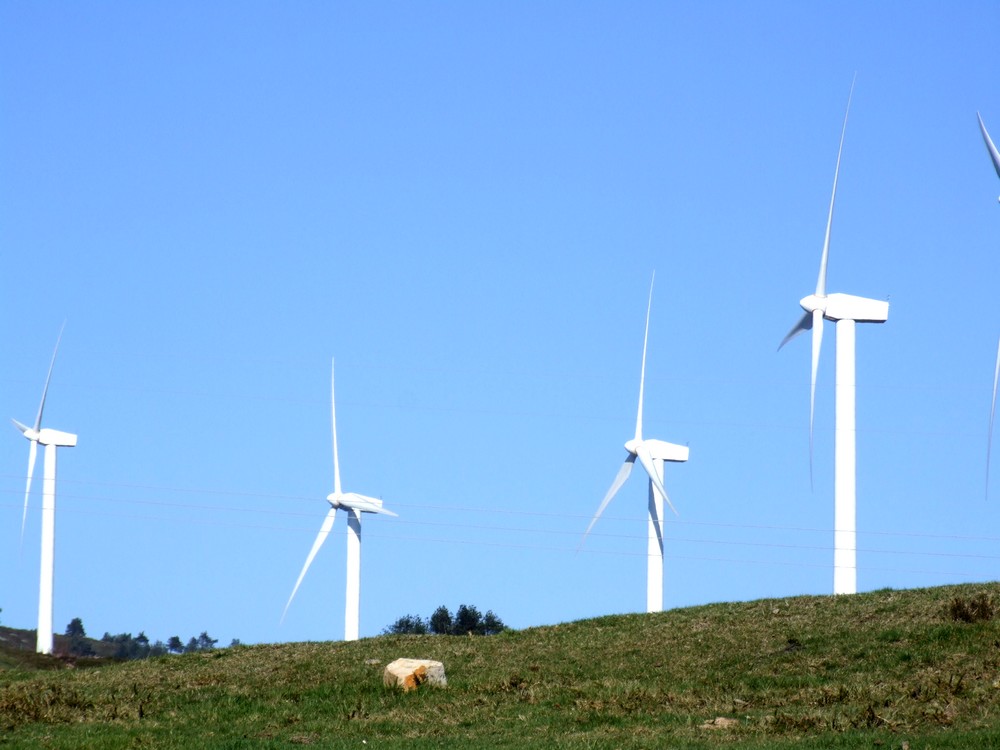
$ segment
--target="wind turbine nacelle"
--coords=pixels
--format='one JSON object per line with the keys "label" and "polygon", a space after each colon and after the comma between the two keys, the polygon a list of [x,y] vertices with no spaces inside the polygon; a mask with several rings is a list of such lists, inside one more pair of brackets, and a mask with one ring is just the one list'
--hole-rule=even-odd
{"label": "wind turbine nacelle", "polygon": [[78,436],[70,433],[47,428],[43,428],[38,433],[38,442],[44,445],[50,445],[60,447],[75,447],[77,444]]}
{"label": "wind turbine nacelle", "polygon": [[689,447],[675,444],[655,439],[647,439],[643,441],[644,446],[648,449],[652,458],[669,462],[684,462],[688,461],[689,455]]}
{"label": "wind turbine nacelle", "polygon": [[329,502],[336,507],[347,509],[352,509],[364,512],[382,513],[383,500],[354,493],[331,493],[327,498]]}
{"label": "wind turbine nacelle", "polygon": [[823,317],[831,321],[844,320],[853,320],[859,322],[886,322],[888,315],[889,305],[888,301],[872,299],[839,293],[827,295],[827,302]]}

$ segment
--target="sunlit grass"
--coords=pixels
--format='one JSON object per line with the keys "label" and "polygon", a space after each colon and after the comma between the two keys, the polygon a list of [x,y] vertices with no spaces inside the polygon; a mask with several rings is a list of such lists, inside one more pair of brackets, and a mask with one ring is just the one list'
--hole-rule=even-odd
{"label": "sunlit grass", "polygon": [[[353,643],[307,643],[253,646],[94,667],[40,670],[37,660],[19,663],[8,659],[0,673],[0,743],[12,746],[64,748],[177,747],[508,747],[637,748],[738,746],[755,748],[900,747],[1000,747],[1000,621],[992,616],[1000,585],[985,584],[907,591],[883,591],[847,597],[808,597],[695,607],[653,615],[615,616],[484,637],[386,636]],[[384,664],[400,656],[438,659],[446,665],[449,687],[405,694],[381,686]]]}

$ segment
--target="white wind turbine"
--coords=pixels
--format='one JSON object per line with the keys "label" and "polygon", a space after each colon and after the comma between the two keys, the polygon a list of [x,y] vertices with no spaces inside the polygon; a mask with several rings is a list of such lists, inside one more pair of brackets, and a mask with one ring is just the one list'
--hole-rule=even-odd
{"label": "white wind turbine", "polygon": [[982,136],[998,176],[1000,176],[1000,152],[994,144],[987,131],[984,122],[977,111],[977,116]]}
{"label": "white wind turbine", "polygon": [[852,594],[857,592],[856,533],[855,337],[855,322],[886,322],[888,314],[888,302],[839,293],[826,294],[826,277],[832,222],[842,150],[851,100],[850,95],[841,136],[818,278],[815,293],[804,298],[799,302],[805,313],[780,344],[779,349],[804,330],[812,330],[812,356],[810,406],[810,477],[812,473],[813,431],[817,374],[822,338],[824,318],[836,322],[837,340],[835,377],[835,433],[834,594]]}
{"label": "white wind turbine", "polygon": [[[988,438],[986,479],[987,487],[986,491],[988,496],[991,446],[997,395],[998,378],[1000,380],[1000,345],[999,343],[995,369]],[[980,114],[976,112],[982,136],[996,172],[1000,178],[1000,153],[990,137]]]}
{"label": "white wind turbine", "polygon": [[41,428],[41,424],[47,393],[62,333],[61,329],[50,364],[39,408],[33,428],[12,419],[14,424],[29,441],[29,455],[25,499],[22,521],[22,538],[23,534],[38,444],[45,446],[43,481],[43,490],[38,625],[36,639],[36,652],[49,655],[53,648],[53,607],[56,461],[57,447],[74,447],[77,443],[77,435],[48,428]]}
{"label": "white wind turbine", "polygon": [[345,641],[357,640],[359,636],[361,513],[376,513],[394,516],[398,515],[383,508],[383,501],[380,499],[342,491],[338,460],[333,369],[331,365],[331,404],[334,472],[334,491],[326,498],[331,506],[304,564],[282,615],[282,622],[289,607],[313,560],[332,529],[338,509],[346,512],[349,531],[347,542],[347,569],[345,623]]}
{"label": "white wind turbine", "polygon": [[653,285],[651,280],[646,320],[635,436],[624,444],[628,455],[585,532],[581,545],[603,512],[629,476],[637,457],[649,477],[647,593],[647,612],[658,612],[663,610],[663,578],[664,556],[663,527],[664,500],[676,515],[676,510],[670,501],[663,484],[663,462],[686,462],[689,456],[689,447],[654,439],[642,439],[643,398],[646,351]]}

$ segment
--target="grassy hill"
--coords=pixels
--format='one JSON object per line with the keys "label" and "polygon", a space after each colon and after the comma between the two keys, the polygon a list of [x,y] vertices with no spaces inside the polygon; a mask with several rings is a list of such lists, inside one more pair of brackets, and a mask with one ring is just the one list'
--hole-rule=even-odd
{"label": "grassy hill", "polygon": [[[1000,748],[1000,583],[903,591],[888,590],[846,597],[803,597],[701,606],[651,615],[614,616],[483,637],[393,636],[348,643],[303,643],[241,647],[134,662],[68,666],[57,661],[5,663],[0,672],[0,746],[41,748],[291,748],[300,746],[378,748],[719,748]],[[445,663],[449,688],[404,694],[381,686],[383,665],[400,656],[437,659]]]}
{"label": "grassy hill", "polygon": [[[42,669],[61,669],[71,664],[75,665],[75,659],[54,659],[36,654],[36,630],[26,630],[0,626],[0,670],[17,669],[21,670]],[[82,641],[89,646],[96,657],[111,658],[117,650],[116,644],[84,637]],[[54,634],[54,652],[58,654],[69,654],[71,646],[71,639],[65,635]],[[90,660],[86,664],[95,666],[100,663],[100,659]]]}

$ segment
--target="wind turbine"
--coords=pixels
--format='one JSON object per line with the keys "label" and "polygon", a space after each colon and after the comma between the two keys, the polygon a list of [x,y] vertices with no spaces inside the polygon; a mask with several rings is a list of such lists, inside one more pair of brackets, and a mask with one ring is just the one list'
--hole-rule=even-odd
{"label": "wind turbine", "polygon": [[347,573],[344,641],[358,640],[359,634],[361,523],[362,513],[376,513],[394,516],[398,514],[382,508],[384,502],[380,499],[342,491],[338,459],[333,369],[331,365],[331,403],[334,475],[334,491],[326,498],[331,506],[309,553],[282,615],[282,622],[294,597],[312,562],[333,527],[337,511],[342,510],[346,513],[349,532],[347,542]]}
{"label": "wind turbine", "polygon": [[987,131],[984,123],[978,111],[977,116],[981,132],[986,146],[999,178],[1000,176],[1000,152],[994,144]]}
{"label": "wind turbine", "polygon": [[663,527],[664,500],[673,512],[678,514],[667,494],[663,484],[663,462],[686,462],[689,456],[689,447],[654,439],[643,439],[642,431],[644,379],[649,322],[653,285],[651,280],[644,338],[637,418],[634,437],[625,443],[627,457],[584,534],[581,546],[598,519],[629,476],[637,458],[649,477],[647,581],[647,612],[658,612],[663,610],[663,578],[664,556]]}
{"label": "wind turbine", "polygon": [[[988,496],[991,446],[995,413],[997,394],[998,379],[1000,379],[1000,346],[999,344],[995,369],[988,438],[987,455],[987,466],[986,475],[987,487],[986,491]],[[982,136],[998,176],[1000,176],[1000,153],[990,137],[980,114],[976,112]]]}
{"label": "wind turbine", "polygon": [[38,444],[45,446],[43,481],[43,490],[38,625],[36,639],[36,652],[50,655],[53,648],[53,607],[56,457],[57,447],[74,447],[77,443],[77,435],[48,428],[42,428],[41,424],[48,389],[62,333],[61,329],[50,364],[39,408],[33,428],[12,419],[14,424],[29,441],[29,456],[24,509],[22,521],[22,538],[23,534]]}
{"label": "wind turbine", "polygon": [[812,473],[813,434],[817,373],[822,339],[824,318],[835,322],[837,335],[835,395],[834,568],[834,594],[852,594],[857,592],[856,529],[855,340],[855,322],[881,323],[887,321],[889,302],[838,293],[826,294],[826,281],[832,221],[843,145],[853,88],[852,84],[841,135],[818,278],[815,293],[804,298],[799,302],[805,313],[779,345],[779,349],[804,330],[812,330],[812,356],[810,406],[810,477]]}
{"label": "wind turbine", "polygon": [[[1000,380],[1000,343],[998,349],[995,370],[988,436],[986,480],[987,484],[986,491],[988,497],[991,447],[996,404],[998,380]],[[1000,153],[990,137],[980,114],[976,112],[982,136],[998,176],[1000,176]]]}

